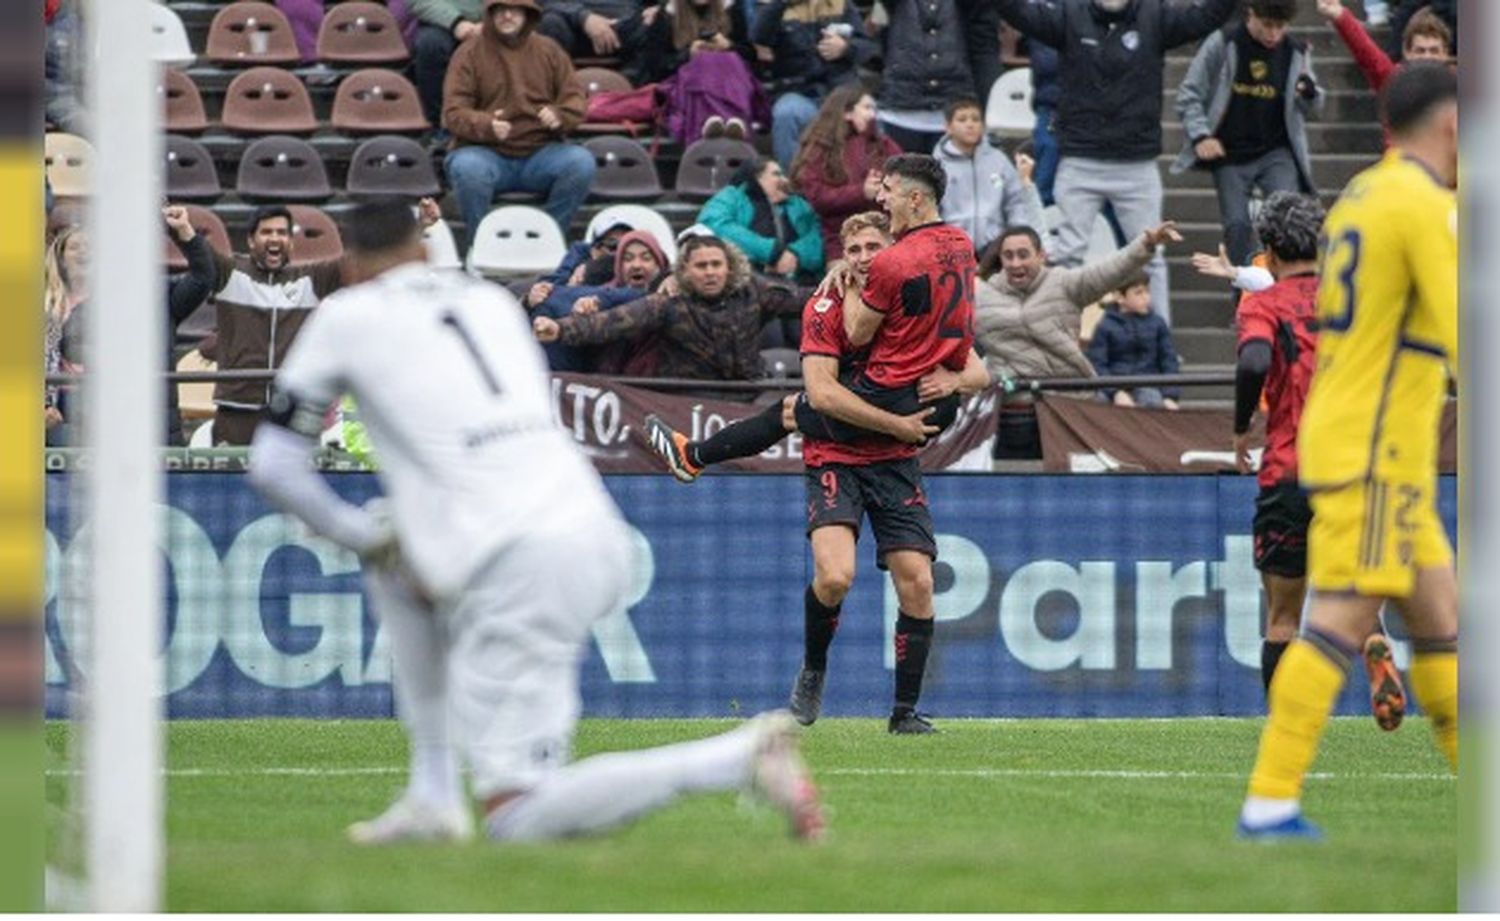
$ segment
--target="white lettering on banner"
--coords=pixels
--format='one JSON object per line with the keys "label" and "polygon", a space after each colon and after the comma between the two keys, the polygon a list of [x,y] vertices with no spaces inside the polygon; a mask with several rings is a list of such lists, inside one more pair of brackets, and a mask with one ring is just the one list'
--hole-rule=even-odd
{"label": "white lettering on banner", "polygon": [[[204,673],[222,643],[239,672],[267,687],[290,689],[309,687],[337,674],[346,687],[390,682],[389,642],[377,627],[367,666],[362,659],[364,625],[362,593],[352,591],[293,593],[287,596],[287,623],[294,628],[317,628],[316,644],[305,652],[291,653],[277,647],[267,634],[261,608],[265,565],[277,552],[292,546],[312,555],[323,578],[358,572],[358,560],[352,553],[309,534],[288,517],[273,513],[246,524],[238,533],[222,561],[206,531],[186,511],[161,506],[165,518],[163,554],[170,563],[176,599],[165,663],[167,694],[185,689]],[[81,671],[88,659],[85,584],[89,528],[84,524],[64,549],[51,532],[46,533],[45,597],[62,649],[55,649],[51,632],[45,638],[46,683],[55,687],[68,684],[64,661]],[[631,582],[620,608],[594,626],[594,635],[607,671],[615,682],[655,682],[655,673],[628,611],[650,592],[656,574],[650,542],[637,530],[630,528],[634,557]],[[107,605],[95,605],[95,616],[108,616]]]}
{"label": "white lettering on banner", "polygon": [[1173,624],[1178,603],[1183,600],[1206,597],[1206,563],[1199,561],[1182,567],[1174,572],[1172,563],[1161,561],[1143,561],[1136,565],[1136,668],[1140,670],[1170,670],[1173,666]]}
{"label": "white lettering on banner", "polygon": [[565,403],[571,401],[571,433],[575,441],[584,446],[609,448],[627,442],[631,427],[623,422],[622,404],[618,394],[612,390],[577,382],[566,382],[555,376],[551,380],[554,419],[560,427],[565,427],[562,410]]}
{"label": "white lettering on banner", "polygon": [[1210,564],[1210,588],[1224,593],[1224,627],[1226,647],[1234,661],[1247,667],[1258,668],[1260,663],[1262,588],[1260,573],[1254,567],[1253,540],[1249,535],[1226,536],[1224,543],[1224,560]]}
{"label": "white lettering on banner", "polygon": [[727,421],[722,415],[710,412],[705,417],[702,404],[694,404],[691,413],[691,431],[690,440],[697,441],[705,440],[715,434],[726,426]]}
{"label": "white lettering on banner", "polygon": [[[1022,567],[1011,576],[1002,594],[999,609],[1000,632],[1011,653],[1026,666],[1040,671],[1052,671],[1079,665],[1086,669],[1113,669],[1115,665],[1115,564],[1107,562],[1083,562],[1077,569],[1061,561],[1038,561]],[[1035,619],[1036,606],[1045,596],[1057,592],[1069,595],[1075,600],[1078,613],[1078,627],[1068,638],[1052,639],[1041,631]]]}
{"label": "white lettering on banner", "polygon": [[[979,545],[964,537],[948,534],[937,534],[936,539],[940,563],[952,571],[952,581],[946,590],[934,593],[934,621],[960,620],[980,611],[989,593],[992,574],[989,559]],[[900,603],[890,580],[885,579],[885,625],[884,660],[886,669],[894,669],[894,633]]]}

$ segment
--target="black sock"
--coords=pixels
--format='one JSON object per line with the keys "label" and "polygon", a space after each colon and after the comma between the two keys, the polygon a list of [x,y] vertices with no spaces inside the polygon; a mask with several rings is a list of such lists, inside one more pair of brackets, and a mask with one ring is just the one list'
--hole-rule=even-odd
{"label": "black sock", "polygon": [[805,593],[805,643],[804,664],[807,669],[818,671],[826,670],[828,650],[838,625],[842,605],[825,606],[817,597],[810,584]]}
{"label": "black sock", "polygon": [[690,442],[687,447],[689,459],[701,467],[734,459],[756,456],[776,444],[788,434],[782,422],[782,403],[777,401],[758,414],[725,426],[716,433],[703,441]]}
{"label": "black sock", "polygon": [[895,656],[895,711],[900,712],[914,711],[921,692],[922,683],[933,634],[933,620],[913,618],[899,611],[894,640]]}
{"label": "black sock", "polygon": [[1267,694],[1278,663],[1289,646],[1289,642],[1284,641],[1276,642],[1267,640],[1263,642],[1261,656],[1261,669],[1264,688]]}

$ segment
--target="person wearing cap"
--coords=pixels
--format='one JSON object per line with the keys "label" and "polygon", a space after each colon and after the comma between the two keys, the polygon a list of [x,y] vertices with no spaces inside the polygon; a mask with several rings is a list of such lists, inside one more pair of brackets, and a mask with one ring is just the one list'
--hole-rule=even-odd
{"label": "person wearing cap", "polygon": [[[575,283],[582,278],[581,270],[591,261],[601,259],[612,259],[624,234],[634,229],[633,225],[623,220],[605,223],[596,218],[587,231],[583,240],[570,244],[563,258],[555,269],[539,278],[537,282],[558,285]],[[606,216],[607,212],[601,212],[600,217]]]}
{"label": "person wearing cap", "polygon": [[480,32],[462,45],[452,59],[444,85],[443,125],[454,137],[445,165],[470,238],[497,195],[508,191],[544,195],[543,208],[565,232],[588,193],[596,169],[592,154],[564,139],[583,119],[587,100],[567,53],[552,40],[535,32],[542,11],[535,0],[487,0]]}

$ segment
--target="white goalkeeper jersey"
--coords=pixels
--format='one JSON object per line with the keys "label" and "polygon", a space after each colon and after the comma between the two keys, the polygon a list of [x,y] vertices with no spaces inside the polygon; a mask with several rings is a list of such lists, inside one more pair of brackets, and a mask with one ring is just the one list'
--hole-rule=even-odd
{"label": "white goalkeeper jersey", "polygon": [[445,599],[457,593],[483,565],[531,531],[551,527],[604,526],[620,516],[595,469],[553,417],[548,369],[519,304],[505,289],[452,272],[410,264],[329,296],[306,322],[278,375],[278,387],[304,404],[326,406],[346,392],[355,397],[379,462],[379,474],[392,506],[395,527],[409,565],[428,590]]}

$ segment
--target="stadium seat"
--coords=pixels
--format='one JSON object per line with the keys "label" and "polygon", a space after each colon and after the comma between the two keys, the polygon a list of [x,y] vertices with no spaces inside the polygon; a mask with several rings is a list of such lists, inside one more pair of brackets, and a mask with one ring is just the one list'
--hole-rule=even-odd
{"label": "stadium seat", "polygon": [[434,268],[449,269],[461,269],[462,265],[451,229],[445,221],[440,220],[423,231],[423,241],[426,249],[428,264]]}
{"label": "stadium seat", "polygon": [[311,134],[319,127],[309,92],[301,80],[292,72],[276,67],[253,67],[235,77],[226,90],[221,120],[224,130],[245,135],[286,134]]}
{"label": "stadium seat", "polygon": [[[216,410],[213,398],[214,384],[210,382],[196,383],[178,382],[178,409],[184,420],[210,420],[197,431],[209,430],[200,444],[199,434],[195,431],[190,447],[211,447],[211,421]],[[217,371],[217,364],[204,358],[196,348],[183,355],[176,365],[176,370],[182,372]]]}
{"label": "stadium seat", "polygon": [[648,232],[655,238],[673,264],[676,260],[678,248],[675,234],[669,221],[654,209],[639,204],[622,204],[610,206],[598,212],[589,224],[585,236],[589,241],[594,239],[615,224],[624,223],[636,229]]}
{"label": "stadium seat", "polygon": [[224,7],[214,16],[208,34],[205,57],[212,62],[229,66],[288,65],[299,63],[301,59],[290,24],[285,15],[272,4],[255,0],[240,0]]}
{"label": "stadium seat", "polygon": [[474,239],[469,254],[468,269],[471,274],[503,276],[519,276],[532,275],[555,268],[566,253],[567,247],[563,233],[551,216],[541,209],[524,205],[501,206],[487,214],[473,234]]}
{"label": "stadium seat", "polygon": [[676,192],[679,197],[690,200],[705,201],[726,185],[744,163],[754,160],[758,153],[748,142],[724,138],[697,140],[683,153],[676,178]]}
{"label": "stadium seat", "polygon": [[628,78],[616,71],[599,67],[585,67],[576,71],[576,76],[588,97],[600,92],[619,92],[628,91],[633,88]]}
{"label": "stadium seat", "polygon": [[322,158],[306,141],[284,135],[274,135],[254,141],[245,152],[240,163],[236,185],[237,194],[248,200],[313,202],[326,199],[333,194]]}
{"label": "stadium seat", "polygon": [[[190,223],[198,234],[206,239],[215,251],[225,256],[232,255],[232,248],[226,227],[217,214],[205,207],[190,204],[185,206],[188,213]],[[177,246],[164,233],[165,263],[170,272],[183,272],[188,266],[186,258],[180,253]]]}
{"label": "stadium seat", "polygon": [[212,157],[202,145],[192,139],[170,134],[165,140],[166,160],[164,184],[166,196],[172,200],[206,202],[218,199],[223,193]]}
{"label": "stadium seat", "polygon": [[44,144],[45,173],[54,195],[61,198],[86,197],[90,191],[90,176],[95,157],[95,150],[88,141],[79,136],[63,132],[50,132],[45,135]]}
{"label": "stadium seat", "polygon": [[800,354],[797,349],[789,348],[769,348],[761,350],[760,354],[765,368],[766,375],[770,378],[783,380],[801,375]]}
{"label": "stadium seat", "polygon": [[289,206],[293,221],[291,266],[340,258],[345,253],[338,225],[324,212],[315,206],[294,204]]}
{"label": "stadium seat", "polygon": [[591,197],[606,200],[651,200],[661,197],[663,191],[655,166],[647,150],[634,140],[616,135],[586,139],[583,146],[593,155],[597,168],[590,190]]}
{"label": "stadium seat", "polygon": [[163,3],[154,3],[149,6],[151,37],[150,53],[152,61],[170,68],[191,66],[196,60],[184,23],[175,10]]}
{"label": "stadium seat", "polygon": [[316,56],[320,62],[334,64],[402,64],[410,58],[410,53],[404,42],[398,22],[386,6],[373,2],[342,2],[330,7],[324,17],[318,34]]}
{"label": "stadium seat", "polygon": [[442,192],[431,157],[421,144],[409,138],[397,136],[381,136],[364,141],[351,156],[345,188],[351,197],[398,195],[416,198],[437,196]]}
{"label": "stadium seat", "polygon": [[205,109],[200,91],[192,79],[180,70],[165,69],[158,85],[158,93],[163,98],[164,114],[163,126],[167,132],[183,134],[199,134],[209,127]]}
{"label": "stadium seat", "polygon": [[330,117],[330,125],[338,132],[356,134],[424,132],[430,127],[424,114],[415,88],[406,77],[394,70],[371,68],[358,71],[345,78],[337,89]]}
{"label": "stadium seat", "polygon": [[1032,109],[1032,91],[1030,68],[1016,68],[1007,71],[994,83],[990,93],[986,110],[986,127],[989,132],[1005,137],[1030,137],[1037,120]]}

